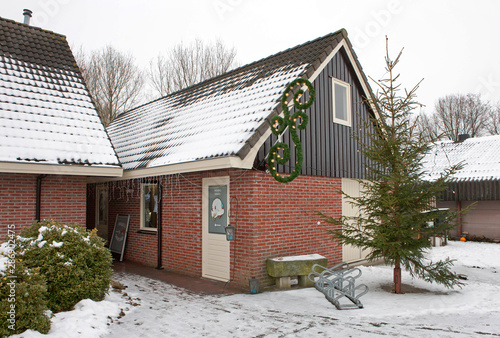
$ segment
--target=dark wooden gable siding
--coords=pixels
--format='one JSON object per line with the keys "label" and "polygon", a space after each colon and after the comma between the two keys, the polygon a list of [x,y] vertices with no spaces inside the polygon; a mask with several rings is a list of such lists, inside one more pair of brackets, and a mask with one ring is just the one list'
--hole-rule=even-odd
{"label": "dark wooden gable siding", "polygon": [[[365,178],[366,172],[366,161],[360,150],[359,142],[353,137],[353,133],[366,133],[363,120],[367,121],[372,110],[366,103],[361,85],[351,64],[343,48],[341,48],[313,83],[316,93],[316,100],[312,107],[305,111],[310,117],[308,125],[304,130],[300,130],[299,134],[303,148],[304,160],[301,174],[319,176],[354,178]],[[351,84],[351,98],[352,102],[351,111],[351,127],[338,124],[333,122],[332,77]],[[277,140],[276,135],[271,135],[258,152],[255,164],[258,169],[263,169],[269,149]],[[282,141],[291,146],[292,157],[288,164],[278,167],[279,172],[289,173],[293,170],[290,166],[295,163],[294,145],[287,129],[282,135]]]}

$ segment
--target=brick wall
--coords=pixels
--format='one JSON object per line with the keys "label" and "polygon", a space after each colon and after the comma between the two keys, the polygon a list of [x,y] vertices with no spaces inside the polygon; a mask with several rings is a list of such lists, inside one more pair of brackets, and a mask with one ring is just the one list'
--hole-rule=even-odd
{"label": "brick wall", "polygon": [[[49,175],[42,179],[41,192],[41,212],[40,217],[43,219],[52,219],[67,223],[71,223],[76,222],[84,225],[86,218],[86,177],[82,176],[69,176]],[[24,226],[32,224],[35,219],[37,174],[20,174],[0,173],[0,239],[3,239],[6,233],[7,225],[11,224],[15,224],[17,230]]]}
{"label": "brick wall", "polygon": [[[341,215],[341,196],[337,193],[341,186],[341,179],[301,175],[289,184],[278,183],[268,174],[262,172],[250,171],[243,176],[231,181],[231,193],[238,198],[239,208],[237,236],[238,240],[233,245],[233,249],[236,253],[236,265],[235,278],[237,283],[243,286],[248,284],[247,279],[253,276],[259,278],[261,285],[270,285],[273,281],[267,274],[265,266],[267,258],[291,255],[320,254],[328,258],[330,267],[342,260],[342,248],[331,240],[326,230],[331,227],[323,223],[316,214],[318,211],[331,216],[337,217]],[[244,257],[253,257],[249,261]]]}
{"label": "brick wall", "polygon": [[[341,196],[337,193],[341,186],[341,179],[310,176],[300,176],[291,183],[283,184],[276,182],[269,174],[250,170],[222,170],[218,171],[176,175],[156,178],[162,185],[162,263],[165,269],[196,276],[201,276],[202,216],[202,178],[211,177],[230,176],[230,195],[238,199],[238,211],[234,210],[230,223],[236,226],[236,241],[231,243],[231,275],[235,279],[234,283],[247,288],[249,278],[253,276],[259,278],[262,286],[272,284],[272,279],[267,276],[265,264],[267,258],[287,255],[320,254],[328,258],[330,267],[342,260],[342,248],[332,241],[326,231],[330,226],[320,222],[317,211],[336,217],[341,216]],[[116,214],[131,215],[129,231],[125,252],[125,259],[153,266],[157,265],[157,236],[139,233],[140,225],[140,180],[110,183],[110,203],[109,207],[110,239]]]}

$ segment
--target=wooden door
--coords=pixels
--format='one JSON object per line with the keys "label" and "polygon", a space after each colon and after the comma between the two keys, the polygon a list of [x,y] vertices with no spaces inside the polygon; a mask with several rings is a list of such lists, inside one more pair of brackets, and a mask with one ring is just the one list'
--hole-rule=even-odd
{"label": "wooden door", "polygon": [[221,281],[229,281],[230,277],[230,243],[226,239],[224,228],[228,221],[230,193],[229,186],[229,177],[219,177],[215,178],[203,178],[202,208],[202,276],[208,278]]}

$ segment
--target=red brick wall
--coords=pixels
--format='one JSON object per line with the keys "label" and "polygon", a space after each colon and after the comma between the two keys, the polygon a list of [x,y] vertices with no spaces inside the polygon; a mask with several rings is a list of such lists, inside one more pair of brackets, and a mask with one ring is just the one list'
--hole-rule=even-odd
{"label": "red brick wall", "polygon": [[65,223],[78,223],[85,226],[86,222],[86,193],[87,177],[83,176],[71,176],[49,175],[42,180],[41,207],[41,219],[53,219]]}
{"label": "red brick wall", "polygon": [[[42,179],[41,192],[41,213],[40,215],[42,219],[52,219],[67,223],[71,223],[75,222],[85,225],[86,209],[86,177],[82,176],[69,176],[49,175]],[[17,230],[24,226],[32,224],[35,219],[37,174],[20,174],[0,173],[0,239],[3,239],[7,231],[7,225],[12,224],[16,225]]]}
{"label": "red brick wall", "polygon": [[[330,266],[341,261],[342,255],[341,247],[332,241],[325,230],[329,227],[316,216],[316,210],[332,216],[341,216],[341,196],[337,193],[341,186],[341,179],[309,176],[300,176],[292,182],[287,184],[278,183],[268,174],[262,172],[247,170],[221,170],[219,171],[176,175],[157,178],[162,184],[162,264],[166,269],[190,275],[201,276],[202,214],[202,177],[230,176],[230,196],[238,199],[238,209],[236,214],[235,203],[231,206],[237,218],[231,218],[230,223],[236,226],[236,241],[231,243],[231,275],[240,286],[247,287],[249,278],[254,276],[260,279],[262,285],[267,285],[273,282],[267,275],[265,264],[267,258],[287,255],[320,254],[328,258]],[[157,265],[157,236],[138,233],[140,226],[140,217],[139,180],[110,184],[110,232],[117,213],[131,215],[130,228],[125,253],[125,259],[153,266]],[[135,192],[124,195],[125,187]]]}
{"label": "red brick wall", "polygon": [[162,208],[163,244],[162,248],[163,252],[162,259],[164,266],[169,269],[190,275],[201,276],[202,228],[202,174],[185,174],[183,175],[175,176],[166,181],[162,189]]}
{"label": "red brick wall", "polygon": [[[341,186],[341,179],[310,176],[300,176],[290,183],[286,184],[279,183],[266,173],[254,171],[248,171],[245,175],[231,180],[231,196],[237,196],[239,206],[237,232],[237,241],[232,244],[236,252],[236,265],[235,278],[237,283],[243,286],[248,284],[247,279],[253,276],[259,278],[261,285],[270,285],[273,281],[266,273],[266,258],[293,255],[320,254],[328,258],[330,267],[342,260],[342,248],[332,241],[326,231],[330,226],[321,221],[316,212],[321,212],[331,216],[337,217],[341,215],[341,196],[337,193]],[[252,257],[249,261],[244,257]]]}

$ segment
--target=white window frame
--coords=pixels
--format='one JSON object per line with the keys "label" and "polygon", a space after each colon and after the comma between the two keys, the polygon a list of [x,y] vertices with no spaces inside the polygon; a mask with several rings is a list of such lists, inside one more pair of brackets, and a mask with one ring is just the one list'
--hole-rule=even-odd
{"label": "white window frame", "polygon": [[144,188],[148,186],[156,186],[158,190],[158,197],[157,195],[158,201],[157,199],[158,206],[156,207],[160,208],[161,207],[159,197],[160,199],[159,192],[159,185],[156,183],[142,183],[140,187],[140,230],[150,231],[154,231],[156,232],[158,228],[158,211],[156,216],[157,218],[157,226],[156,228],[152,227],[149,227],[145,225],[144,194]]}
{"label": "white window frame", "polygon": [[[351,97],[351,88],[350,84],[335,78],[332,78],[332,104],[333,118],[333,122],[336,123],[351,127],[352,125],[352,113],[351,104],[352,106]],[[336,104],[335,85],[339,85],[345,87],[346,89],[347,111],[347,120],[337,118],[336,113]]]}

